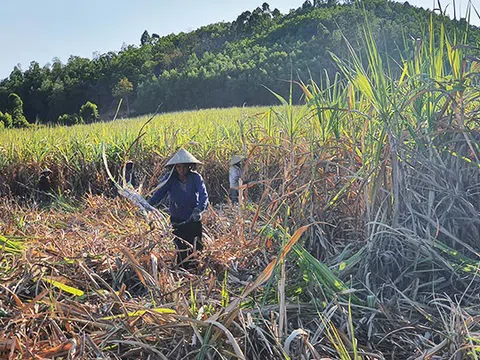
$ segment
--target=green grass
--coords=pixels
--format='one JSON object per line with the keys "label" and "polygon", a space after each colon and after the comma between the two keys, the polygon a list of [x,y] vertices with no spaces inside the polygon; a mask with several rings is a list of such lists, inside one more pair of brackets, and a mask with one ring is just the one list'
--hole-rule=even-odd
{"label": "green grass", "polygon": [[0,132],[0,147],[2,166],[14,163],[33,164],[41,164],[55,162],[69,164],[80,158],[86,162],[97,161],[101,160],[101,144],[106,143],[109,155],[119,157],[126,155],[132,157],[146,151],[152,151],[160,155],[169,154],[180,146],[186,146],[195,151],[201,157],[210,149],[224,150],[228,151],[239,150],[240,144],[240,129],[237,124],[242,118],[264,112],[267,108],[231,108],[172,113],[157,115],[153,121],[147,126],[138,148],[133,148],[128,155],[129,148],[139,133],[140,129],[149,117],[145,116],[132,119],[127,119],[84,125],[78,125],[70,127],[41,127],[33,129],[14,129]]}

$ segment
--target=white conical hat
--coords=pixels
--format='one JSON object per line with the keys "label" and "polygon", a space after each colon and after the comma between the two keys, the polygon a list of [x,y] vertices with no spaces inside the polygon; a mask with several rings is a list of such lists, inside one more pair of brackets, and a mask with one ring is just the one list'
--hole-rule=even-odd
{"label": "white conical hat", "polygon": [[176,153],[174,155],[166,164],[165,166],[168,166],[178,164],[185,164],[183,163],[190,164],[202,164],[202,162],[201,162],[197,159],[190,153],[186,150],[182,148]]}
{"label": "white conical hat", "polygon": [[232,159],[230,161],[230,165],[234,165],[239,163],[244,160],[245,160],[245,157],[240,155],[233,155]]}

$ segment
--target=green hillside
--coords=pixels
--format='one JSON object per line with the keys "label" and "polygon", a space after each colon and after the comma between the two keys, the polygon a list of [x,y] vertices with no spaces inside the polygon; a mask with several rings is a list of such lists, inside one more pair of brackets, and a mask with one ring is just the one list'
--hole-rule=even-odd
{"label": "green hillside", "polygon": [[[312,78],[318,82],[325,71],[330,74],[338,72],[329,52],[346,59],[349,55],[346,39],[360,56],[365,53],[363,41],[364,21],[367,17],[382,56],[394,62],[401,62],[401,54],[412,42],[421,41],[428,28],[430,12],[409,5],[385,0],[365,0],[360,2],[314,1],[307,0],[302,7],[283,15],[265,3],[255,9],[241,13],[234,22],[212,24],[188,33],[173,34],[161,37],[154,33],[155,29],[149,29],[139,36],[140,44],[126,46],[120,51],[100,54],[92,60],[71,55],[66,65],[58,61],[42,67],[35,61],[24,71],[15,67],[9,77],[0,83],[0,111],[12,113],[10,94],[17,93],[23,101],[24,114],[29,122],[56,123],[62,114],[77,114],[81,106],[89,101],[97,105],[102,119],[113,118],[120,98],[124,100],[120,111],[125,115],[139,115],[152,112],[161,104],[164,111],[249,105],[269,105],[277,102],[267,88],[285,96],[288,92],[286,81]],[[467,28],[467,21],[452,21],[435,13],[433,23],[445,22],[447,33],[455,27]],[[468,35],[468,43],[477,44],[480,40],[480,31],[473,27]],[[62,117],[61,122],[66,124],[81,121],[79,117]],[[294,99],[300,98],[300,89],[294,89]],[[95,119],[83,119],[86,123]],[[17,126],[23,126],[20,120]]]}

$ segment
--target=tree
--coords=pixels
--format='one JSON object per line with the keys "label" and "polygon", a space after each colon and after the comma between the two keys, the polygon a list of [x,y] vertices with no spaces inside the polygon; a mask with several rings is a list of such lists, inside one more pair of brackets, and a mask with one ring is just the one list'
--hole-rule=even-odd
{"label": "tree", "polygon": [[262,5],[262,9],[264,13],[270,14],[271,12],[270,7],[268,3],[264,2]]}
{"label": "tree", "polygon": [[20,97],[16,94],[12,92],[9,96],[9,107],[13,122],[13,126],[19,128],[27,127],[29,124],[25,117],[23,113],[23,102]]}
{"label": "tree", "polygon": [[92,123],[98,121],[99,117],[98,109],[97,105],[89,101],[88,101],[83,105],[82,105],[79,111],[79,114],[81,118],[82,118],[84,123]]}
{"label": "tree", "polygon": [[147,30],[145,30],[142,35],[140,41],[142,46],[146,44],[150,43],[151,39],[151,38]]}
{"label": "tree", "polygon": [[133,91],[133,84],[125,77],[124,77],[120,79],[120,81],[114,87],[112,91],[112,95],[119,99],[124,99],[127,103],[127,112],[130,116],[130,108],[128,104],[128,97]]}
{"label": "tree", "polygon": [[83,123],[83,119],[77,114],[64,114],[60,116],[59,116],[57,120],[57,123],[61,125],[69,126]]}
{"label": "tree", "polygon": [[15,93],[11,93],[9,96],[9,108],[12,112],[16,110],[23,110],[23,102],[19,96]]}
{"label": "tree", "polygon": [[309,9],[313,7],[313,6],[310,0],[307,0],[303,3],[302,8],[303,9]]}
{"label": "tree", "polygon": [[277,9],[279,8],[275,8],[272,13],[273,18],[275,19],[281,17],[281,12]]}
{"label": "tree", "polygon": [[3,127],[8,128],[12,127],[12,118],[10,114],[8,113],[2,113],[0,110],[0,123],[1,123],[0,127]]}
{"label": "tree", "polygon": [[133,85],[126,77],[122,77],[119,81],[114,87],[112,91],[112,95],[117,98],[120,99],[125,99],[125,100],[127,104],[127,113],[130,114],[129,103],[128,99],[129,95],[133,92]]}
{"label": "tree", "polygon": [[150,42],[153,46],[154,45],[159,41],[160,37],[158,34],[154,33],[152,33]]}
{"label": "tree", "polygon": [[249,21],[252,14],[249,10],[243,12],[239,15],[234,23],[234,26],[238,33],[242,32],[246,30],[249,24]]}

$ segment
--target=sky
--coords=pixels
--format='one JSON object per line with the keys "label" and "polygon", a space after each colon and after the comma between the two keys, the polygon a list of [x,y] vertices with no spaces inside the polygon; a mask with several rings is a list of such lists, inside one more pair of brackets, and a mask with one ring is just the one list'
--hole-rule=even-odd
{"label": "sky", "polygon": [[[19,64],[22,70],[27,70],[31,61],[37,61],[42,66],[50,62],[55,58],[59,58],[62,63],[66,63],[70,55],[92,58],[93,54],[120,50],[123,44],[132,44],[139,45],[141,35],[144,30],[162,36],[173,33],[187,32],[208,24],[223,21],[232,21],[245,10],[252,10],[262,4],[265,0],[179,0],[175,1],[155,0],[22,0],[14,1],[0,0],[0,79],[8,77],[14,67]],[[266,0],[271,9],[277,8],[283,13],[288,13],[292,9],[300,7],[305,0]],[[455,2],[458,14],[464,15],[467,4],[470,1],[480,14],[480,0],[443,0],[439,1],[451,11]],[[407,0],[412,5],[430,9],[438,0]],[[476,14],[472,14],[472,23],[480,27],[480,20]]]}

